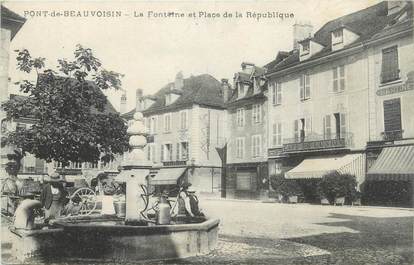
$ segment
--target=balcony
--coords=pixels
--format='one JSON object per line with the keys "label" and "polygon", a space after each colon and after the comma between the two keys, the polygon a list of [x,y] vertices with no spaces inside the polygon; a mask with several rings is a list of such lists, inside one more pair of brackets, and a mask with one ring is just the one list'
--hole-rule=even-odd
{"label": "balcony", "polygon": [[400,75],[400,71],[399,69],[395,69],[395,70],[383,72],[381,74],[381,82],[382,84],[394,81],[400,79],[399,73]]}
{"label": "balcony", "polygon": [[163,166],[166,167],[171,167],[186,166],[188,164],[188,160],[178,160],[174,161],[162,161]]}
{"label": "balcony", "polygon": [[284,139],[283,149],[283,153],[291,153],[298,152],[315,151],[329,149],[338,149],[345,148],[350,145],[352,138],[352,134],[346,133],[341,135],[337,134],[322,135],[312,134],[308,136],[304,136],[299,138]]}
{"label": "balcony", "polygon": [[278,147],[274,148],[269,148],[268,151],[268,157],[280,156],[283,152],[283,148],[281,147]]}
{"label": "balcony", "polygon": [[401,140],[403,137],[403,130],[395,130],[393,131],[386,131],[381,133],[382,138],[384,141],[388,141]]}

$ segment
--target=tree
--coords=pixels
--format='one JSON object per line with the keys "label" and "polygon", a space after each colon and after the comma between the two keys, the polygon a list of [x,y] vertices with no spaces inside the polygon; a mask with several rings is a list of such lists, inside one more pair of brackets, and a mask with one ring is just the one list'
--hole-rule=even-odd
{"label": "tree", "polygon": [[330,202],[334,202],[335,198],[342,197],[346,197],[349,201],[353,201],[357,194],[356,185],[357,187],[357,182],[355,176],[348,174],[341,174],[335,171],[331,173],[324,175],[319,183],[318,191],[321,196],[327,198]]}
{"label": "tree", "polygon": [[28,152],[48,162],[55,161],[59,162],[66,166],[71,162],[90,162],[94,163],[100,160],[106,162],[113,160],[117,154],[121,154],[129,148],[127,130],[126,125],[118,113],[108,110],[108,100],[101,90],[114,89],[121,89],[121,74],[104,69],[99,59],[94,56],[91,49],[77,45],[74,54],[74,61],[63,59],[58,60],[57,72],[50,69],[45,69],[45,58],[32,58],[28,50],[17,50],[18,69],[27,73],[35,71],[37,79],[35,83],[28,80],[19,81],[20,89],[27,97],[20,97],[10,100],[2,106],[7,114],[7,120],[26,118],[30,117],[34,122],[30,128],[8,132],[3,142],[20,148],[23,154]]}

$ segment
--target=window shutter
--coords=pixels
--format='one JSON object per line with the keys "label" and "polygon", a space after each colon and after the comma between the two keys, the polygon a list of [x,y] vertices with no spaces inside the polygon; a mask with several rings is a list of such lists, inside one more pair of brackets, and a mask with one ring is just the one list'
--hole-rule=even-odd
{"label": "window shutter", "polygon": [[294,136],[295,140],[298,140],[299,138],[299,120],[295,120],[294,123]]}
{"label": "window shutter", "polygon": [[251,152],[253,158],[255,155],[255,136],[252,136],[251,139],[252,143],[251,144]]}
{"label": "window shutter", "polygon": [[340,83],[340,89],[341,91],[345,90],[345,66],[343,65],[339,67],[339,71]]}
{"label": "window shutter", "polygon": [[309,117],[305,119],[305,127],[306,135],[307,135],[311,134],[312,130],[312,119],[313,118]]}
{"label": "window shutter", "polygon": [[180,143],[177,143],[176,146],[176,159],[177,161],[180,160]]}
{"label": "window shutter", "polygon": [[400,131],[402,130],[401,115],[401,106],[400,99],[398,98],[396,99],[386,100],[383,102],[384,114],[384,128],[385,132]]}
{"label": "window shutter", "polygon": [[282,90],[280,82],[278,85],[277,94],[277,103],[280,104],[282,103]]}
{"label": "window shutter", "polygon": [[272,89],[271,88],[272,94],[272,104],[275,105],[276,103],[276,99],[277,95],[275,83],[273,83],[271,87]]}
{"label": "window shutter", "polygon": [[331,119],[330,115],[326,115],[324,118],[324,129],[325,139],[331,139]]}
{"label": "window shutter", "polygon": [[382,59],[382,82],[386,82],[391,81],[398,79],[399,75],[398,70],[399,66],[398,65],[398,53],[397,46],[395,46],[383,50]]}
{"label": "window shutter", "polygon": [[304,75],[302,75],[300,79],[300,99],[303,100],[304,98]]}
{"label": "window shutter", "polygon": [[305,81],[305,98],[310,98],[310,75],[306,74],[305,77],[306,78]]}
{"label": "window shutter", "polygon": [[161,145],[161,150],[160,157],[161,161],[164,161],[164,153],[165,149],[164,151],[165,145]]}
{"label": "window shutter", "polygon": [[334,68],[333,69],[333,90],[334,92],[338,92],[338,74],[337,67],[336,67]]}
{"label": "window shutter", "polygon": [[277,127],[278,131],[278,140],[277,138],[278,145],[281,145],[282,143],[282,124],[280,123],[278,123],[278,129]]}
{"label": "window shutter", "polygon": [[275,123],[273,123],[272,128],[272,146],[276,146],[277,144],[277,124]]}
{"label": "window shutter", "polygon": [[340,137],[342,138],[346,135],[347,131],[347,126],[346,126],[347,124],[346,115],[345,113],[341,113],[340,116]]}
{"label": "window shutter", "polygon": [[261,154],[261,148],[262,150],[261,145],[261,136],[258,136],[257,139],[257,156],[260,156]]}
{"label": "window shutter", "polygon": [[149,160],[150,162],[151,158],[151,148],[150,147],[152,146],[148,145],[147,146],[147,160]]}

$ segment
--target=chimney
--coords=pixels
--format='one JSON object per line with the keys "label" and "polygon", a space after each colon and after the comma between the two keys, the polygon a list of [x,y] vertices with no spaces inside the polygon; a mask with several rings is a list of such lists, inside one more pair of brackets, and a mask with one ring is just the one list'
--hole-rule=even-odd
{"label": "chimney", "polygon": [[224,103],[226,103],[229,99],[230,93],[231,89],[229,83],[228,84],[228,79],[221,79],[221,83],[223,99]]}
{"label": "chimney", "polygon": [[122,114],[126,112],[127,111],[126,108],[127,98],[125,90],[124,92],[121,96],[120,105],[120,113]]}
{"label": "chimney", "polygon": [[295,22],[295,23],[293,26],[293,49],[299,49],[299,44],[298,42],[307,38],[312,37],[313,31],[313,27],[310,22]]}
{"label": "chimney", "polygon": [[405,6],[406,2],[407,1],[387,1],[388,16],[391,15],[392,15],[398,12]]}
{"label": "chimney", "polygon": [[243,72],[249,74],[251,74],[255,66],[255,64],[254,63],[246,62],[242,62],[241,67]]}
{"label": "chimney", "polygon": [[137,89],[136,92],[136,109],[137,113],[138,111],[142,111],[142,104],[143,90],[141,89]]}
{"label": "chimney", "polygon": [[178,90],[182,90],[184,86],[184,80],[183,76],[182,71],[181,71],[177,73],[174,84],[174,88]]}

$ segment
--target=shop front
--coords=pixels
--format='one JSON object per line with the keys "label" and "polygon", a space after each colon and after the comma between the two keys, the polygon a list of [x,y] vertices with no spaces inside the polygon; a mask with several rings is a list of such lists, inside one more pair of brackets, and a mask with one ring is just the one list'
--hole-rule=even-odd
{"label": "shop front", "polygon": [[414,198],[413,194],[414,188],[414,145],[402,145],[400,146],[396,146],[384,147],[376,160],[370,168],[367,173],[366,183],[364,188],[365,198],[366,202],[372,205],[399,206],[408,207],[414,207]]}

